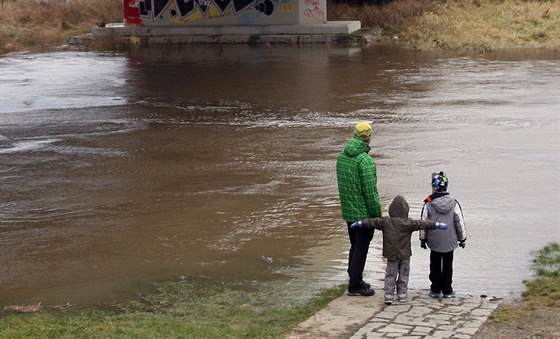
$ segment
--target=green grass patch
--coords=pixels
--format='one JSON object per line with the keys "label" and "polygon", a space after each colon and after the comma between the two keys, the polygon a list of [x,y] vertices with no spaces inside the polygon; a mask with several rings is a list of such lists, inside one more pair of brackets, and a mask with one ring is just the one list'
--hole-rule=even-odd
{"label": "green grass patch", "polygon": [[270,296],[270,292],[263,288],[243,285],[207,284],[203,285],[182,281],[155,284],[153,292],[146,295],[140,295],[133,300],[99,307],[71,307],[63,310],[44,308],[38,312],[27,314],[16,314],[5,309],[0,312],[0,338],[156,338],[280,338],[302,321],[326,306],[331,301],[339,297],[344,292],[344,286],[323,290],[309,300],[295,303],[292,301],[280,302]]}
{"label": "green grass patch", "polygon": [[552,307],[556,307],[560,308],[560,244],[556,243],[552,243],[539,251],[533,261],[533,268],[536,274],[536,278],[530,281],[524,281],[527,288],[523,295],[533,307],[545,306]]}

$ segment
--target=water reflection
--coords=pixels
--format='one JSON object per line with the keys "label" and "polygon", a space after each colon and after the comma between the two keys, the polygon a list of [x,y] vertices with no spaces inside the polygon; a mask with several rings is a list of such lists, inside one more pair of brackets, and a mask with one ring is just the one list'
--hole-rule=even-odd
{"label": "water reflection", "polygon": [[[432,54],[380,48],[285,47],[253,48],[245,46],[197,47],[185,49],[147,50],[124,56],[106,56],[87,53],[66,53],[0,58],[1,81],[0,130],[0,176],[2,192],[0,215],[0,303],[93,303],[131,295],[156,280],[186,276],[235,281],[246,280],[261,284],[272,282],[292,297],[305,297],[319,287],[345,282],[347,240],[338,206],[334,160],[357,119],[374,120],[373,156],[377,159],[380,191],[385,205],[397,194],[403,194],[411,204],[411,217],[419,217],[422,199],[429,193],[429,173],[443,168],[450,177],[450,189],[464,207],[469,235],[467,248],[456,253],[455,288],[461,292],[505,295],[523,289],[521,281],[529,276],[530,252],[559,237],[559,196],[558,71],[560,66],[556,51],[539,51],[535,56],[513,51],[490,59]],[[415,244],[410,288],[427,288],[428,255]],[[376,235],[365,277],[378,288],[382,285],[381,234]]]}

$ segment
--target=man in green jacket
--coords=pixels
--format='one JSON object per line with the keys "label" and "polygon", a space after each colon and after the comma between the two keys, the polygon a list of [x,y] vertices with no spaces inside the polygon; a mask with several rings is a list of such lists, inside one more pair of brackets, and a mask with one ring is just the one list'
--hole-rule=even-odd
{"label": "man in green jacket", "polygon": [[377,188],[376,162],[367,154],[370,150],[369,144],[372,132],[372,126],[368,123],[363,121],[356,124],[353,137],[347,143],[345,147],[338,157],[336,166],[339,195],[343,218],[347,223],[350,245],[348,265],[349,282],[347,294],[353,296],[371,296],[375,293],[369,284],[363,281],[363,274],[370,243],[373,237],[374,230],[361,228],[351,229],[349,227],[354,221],[366,218],[377,218],[382,216]]}

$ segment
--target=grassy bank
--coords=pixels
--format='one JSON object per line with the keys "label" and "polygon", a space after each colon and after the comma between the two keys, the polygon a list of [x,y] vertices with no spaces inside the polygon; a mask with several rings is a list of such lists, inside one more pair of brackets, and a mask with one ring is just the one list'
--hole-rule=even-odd
{"label": "grassy bank", "polygon": [[279,338],[299,323],[327,305],[332,300],[343,294],[343,287],[324,290],[307,303],[279,305],[270,301],[269,292],[243,286],[226,286],[222,284],[205,285],[204,289],[184,281],[180,281],[155,285],[153,293],[139,297],[129,302],[101,307],[70,307],[65,309],[44,308],[38,312],[24,314],[16,313],[11,309],[4,309],[0,314],[0,338],[74,338],[78,337],[97,338],[267,338]]}
{"label": "grassy bank", "polygon": [[[451,0],[447,1],[427,0],[396,0],[380,6],[376,5],[353,6],[328,2],[327,11],[328,20],[360,20],[364,28],[379,28],[384,33],[381,41],[418,49],[434,49],[488,51],[501,48],[526,47],[560,47],[560,0],[541,1],[505,0]],[[0,54],[22,50],[38,52],[52,50],[63,44],[71,37],[90,32],[92,27],[101,23],[122,22],[122,0],[3,0],[0,12]]]}
{"label": "grassy bank", "polygon": [[36,52],[51,51],[66,43],[69,38],[90,32],[92,28],[101,23],[122,22],[123,9],[121,0],[74,0],[70,1],[62,0],[3,0],[0,10],[0,54],[18,51],[29,51]]}
{"label": "grassy bank", "polygon": [[[181,337],[200,338],[281,338],[299,324],[345,292],[345,286],[324,290],[307,302],[279,302],[270,298],[270,289],[242,283],[237,285],[181,280],[154,285],[152,292],[125,302],[95,307],[56,307],[28,308],[10,307],[0,310],[0,338],[74,338],[78,337],[97,338],[177,338]],[[512,338],[527,337],[556,338],[560,330],[557,321],[560,315],[560,244],[554,242],[538,252],[534,261],[535,278],[525,282],[527,288],[520,302],[500,306],[490,317],[490,321],[476,334],[475,339]]]}
{"label": "grassy bank", "polygon": [[537,253],[533,263],[535,278],[525,282],[526,288],[521,299],[512,303],[501,305],[490,317],[488,321],[474,339],[513,338],[558,338],[560,334],[560,325],[558,321],[560,317],[560,243],[551,243]]}
{"label": "grassy bank", "polygon": [[382,6],[351,7],[346,5],[340,5],[329,8],[329,20],[360,20],[363,27],[380,28],[384,31],[384,41],[398,42],[399,44],[418,49],[431,49],[486,51],[505,48],[552,47],[560,47],[560,0],[545,1],[499,0],[456,0],[442,1],[398,0]]}
{"label": "grassy bank", "polygon": [[533,267],[536,277],[532,280],[523,282],[527,287],[523,295],[523,304],[516,308],[511,305],[506,305],[500,308],[492,317],[492,319],[499,320],[509,320],[518,316],[522,316],[523,312],[529,310],[548,307],[560,309],[560,244],[556,243],[552,243],[541,250],[536,254],[536,258],[533,261]]}

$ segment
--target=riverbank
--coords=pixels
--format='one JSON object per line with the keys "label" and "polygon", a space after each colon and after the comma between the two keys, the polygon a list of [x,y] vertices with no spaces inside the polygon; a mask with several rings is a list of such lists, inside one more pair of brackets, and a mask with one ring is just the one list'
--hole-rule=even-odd
{"label": "riverbank", "polygon": [[[420,291],[413,292],[409,303],[384,306],[381,292],[370,298],[344,297],[345,286],[324,290],[311,300],[302,304],[272,305],[268,300],[269,294],[266,290],[244,285],[231,288],[218,283],[204,284],[202,289],[185,279],[179,281],[156,284],[152,293],[141,295],[130,301],[97,307],[75,307],[68,305],[45,307],[38,305],[6,307],[0,311],[0,338],[37,337],[182,337],[187,333],[194,338],[219,338],[223,337],[242,338],[279,338],[287,336],[291,338],[341,337],[349,337],[355,333],[375,333],[389,336],[405,330],[426,335],[452,333],[446,323],[453,316],[453,325],[465,336],[477,339],[488,338],[558,338],[560,327],[557,320],[560,315],[560,244],[552,243],[537,253],[534,263],[535,279],[525,282],[527,289],[519,301],[503,304],[493,311],[499,303],[498,299],[459,295],[456,299],[433,300]],[[414,326],[401,325],[397,318],[409,321],[416,318],[418,323]]]}
{"label": "riverbank", "polygon": [[[419,50],[437,49],[482,52],[489,52],[496,49],[513,48],[560,48],[560,0],[536,1],[505,0],[500,2],[485,0],[456,0],[444,2],[417,0],[397,0],[380,6],[376,5],[353,6],[328,2],[328,21],[360,20],[364,28],[380,29],[383,33],[379,43],[395,44]],[[88,33],[97,25],[122,22],[122,2],[117,0],[67,1],[58,0],[22,2],[14,0],[4,0],[0,13],[0,54],[25,51],[38,52],[46,52],[60,49],[70,38]],[[112,45],[105,42],[100,48],[105,49]]]}
{"label": "riverbank", "polygon": [[398,0],[382,6],[347,7],[343,6],[333,7],[328,20],[347,20],[353,18],[361,21],[363,27],[379,28],[383,30],[383,42],[401,45],[419,50],[446,50],[488,52],[496,49],[519,48],[560,48],[560,1],[528,1],[508,0],[500,1],[478,0],[424,1],[412,0]]}
{"label": "riverbank", "polygon": [[287,339],[338,338],[387,338],[402,337],[425,338],[464,338],[483,339],[528,338],[556,339],[560,337],[560,325],[557,321],[560,317],[560,245],[553,242],[538,252],[534,260],[535,279],[523,282],[528,287],[521,298],[512,302],[502,303],[502,299],[489,296],[475,296],[458,293],[457,298],[447,299],[434,299],[427,296],[428,291],[410,291],[408,303],[396,303],[390,306],[384,306],[382,292],[370,298],[340,297],[312,317],[301,323],[287,335]]}
{"label": "riverbank", "polygon": [[558,321],[560,317],[560,243],[551,243],[537,253],[533,262],[533,267],[535,274],[535,279],[524,282],[527,287],[520,300],[500,306],[489,319],[475,335],[474,339],[522,338],[532,338],[555,339],[560,338],[560,325]]}

